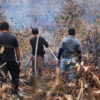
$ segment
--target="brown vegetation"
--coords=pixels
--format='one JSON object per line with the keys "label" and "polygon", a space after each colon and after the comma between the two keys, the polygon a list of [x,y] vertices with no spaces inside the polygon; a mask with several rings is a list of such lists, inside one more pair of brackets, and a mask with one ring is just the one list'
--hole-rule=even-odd
{"label": "brown vegetation", "polygon": [[[56,69],[48,69],[43,70],[42,74],[43,74],[41,79],[37,78],[38,79],[34,81],[37,83],[33,86],[33,89],[38,90],[33,93],[32,91],[32,87],[28,85],[27,84],[27,83],[30,78],[31,69],[31,65],[30,64],[29,68],[25,69],[25,64],[31,54],[31,48],[29,43],[29,39],[31,38],[30,34],[30,30],[27,28],[21,32],[18,30],[14,33],[18,38],[20,44],[22,59],[22,64],[20,78],[20,83],[19,92],[21,96],[19,97],[15,96],[10,93],[11,87],[9,77],[7,80],[8,83],[6,84],[1,83],[0,94],[0,99],[5,100],[17,100],[17,98],[19,98],[25,100],[100,100],[100,54],[100,33],[99,35],[100,29],[98,25],[98,24],[94,24],[90,25],[86,23],[88,22],[82,19],[82,14],[84,14],[84,10],[80,10],[80,5],[76,4],[74,4],[73,0],[65,0],[64,7],[63,11],[62,11],[57,19],[56,18],[57,25],[56,34],[57,32],[56,38],[51,46],[55,54],[57,54],[58,46],[60,42],[61,39],[65,36],[67,36],[67,34],[66,34],[69,27],[73,27],[75,28],[77,33],[76,37],[81,41],[83,49],[83,61],[84,63],[76,65],[75,68],[76,70],[77,68],[76,74],[77,72],[77,77],[73,82],[69,82],[67,81],[67,77],[68,71],[65,75],[63,79],[60,77],[60,73],[58,68]],[[57,66],[55,63],[54,59],[48,62],[49,68],[50,68],[53,63]],[[2,21],[3,20],[0,11],[0,21]],[[97,11],[94,12],[97,14],[98,17]],[[99,19],[97,19],[98,23],[99,23]],[[47,55],[50,55],[49,50],[48,52],[49,54]],[[26,33],[28,34],[23,34]],[[80,15],[80,19],[79,17]]]}

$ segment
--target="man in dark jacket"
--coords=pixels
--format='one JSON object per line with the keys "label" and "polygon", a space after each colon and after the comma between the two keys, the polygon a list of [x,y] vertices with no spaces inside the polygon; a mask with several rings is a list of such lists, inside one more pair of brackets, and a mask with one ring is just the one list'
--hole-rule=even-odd
{"label": "man in dark jacket", "polygon": [[[70,72],[70,69],[74,66],[77,61],[81,62],[81,44],[79,40],[78,40],[74,37],[75,35],[75,29],[73,28],[69,28],[68,32],[69,34],[69,36],[62,39],[62,40],[60,44],[58,56],[58,64],[59,62],[60,64],[61,74],[63,75],[65,71],[65,69],[68,69]],[[74,75],[70,74],[69,73],[69,77],[70,79],[74,77]],[[70,64],[68,67],[67,62],[69,62],[70,61],[75,61],[71,63]],[[60,59],[62,55],[61,63],[60,63]],[[78,60],[76,60],[77,57]]]}
{"label": "man in dark jacket", "polygon": [[37,28],[33,28],[32,31],[33,36],[31,40],[30,38],[30,43],[32,47],[33,63],[32,62],[33,66],[33,74],[34,72],[34,63],[35,59],[34,61],[35,57],[35,51],[36,47],[37,37],[39,36],[38,40],[39,38],[38,43],[37,52],[36,50],[37,54],[37,64],[36,62],[37,66],[37,71],[39,76],[41,76],[41,73],[44,66],[44,53],[45,55],[44,45],[45,47],[49,47],[49,46],[48,42],[42,37],[38,35],[40,34],[39,33]]}
{"label": "man in dark jacket", "polygon": [[[9,24],[6,22],[1,22],[0,25],[0,45],[2,48],[2,45],[5,49],[2,55],[3,57],[2,59],[7,62],[6,66],[3,67],[4,72],[7,76],[7,72],[9,71],[12,77],[12,85],[13,83],[12,87],[13,85],[12,93],[18,94],[17,93],[18,89],[19,77],[20,67],[19,69],[20,63],[20,52],[18,42],[16,36],[12,35],[9,31]],[[17,55],[17,60],[16,62],[16,57]],[[1,60],[0,62],[2,62]],[[16,53],[16,56],[15,55]]]}

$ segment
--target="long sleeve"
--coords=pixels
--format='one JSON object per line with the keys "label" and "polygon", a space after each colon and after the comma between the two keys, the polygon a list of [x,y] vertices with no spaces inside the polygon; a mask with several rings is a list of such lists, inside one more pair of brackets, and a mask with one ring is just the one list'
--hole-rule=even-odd
{"label": "long sleeve", "polygon": [[48,48],[49,46],[48,42],[43,38],[42,37],[42,41],[44,45],[44,46]]}
{"label": "long sleeve", "polygon": [[63,52],[63,48],[59,48],[58,57],[58,59],[59,61]]}
{"label": "long sleeve", "polygon": [[60,43],[58,55],[58,59],[59,61],[63,52],[63,38],[61,42],[62,43]]}
{"label": "long sleeve", "polygon": [[82,56],[82,49],[80,41],[78,45],[78,51],[77,49],[78,55],[79,62],[81,62]]}

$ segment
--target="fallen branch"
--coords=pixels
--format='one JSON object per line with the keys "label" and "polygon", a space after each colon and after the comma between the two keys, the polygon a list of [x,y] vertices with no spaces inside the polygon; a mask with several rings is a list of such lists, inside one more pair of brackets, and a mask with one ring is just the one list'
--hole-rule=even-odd
{"label": "fallen branch", "polygon": [[84,85],[82,80],[80,80],[81,82],[81,86],[78,97],[77,96],[77,100],[82,100],[83,95]]}
{"label": "fallen branch", "polygon": [[89,72],[92,74],[99,84],[100,86],[100,82],[97,76],[92,72]]}
{"label": "fallen branch", "polygon": [[59,77],[60,71],[58,67],[56,70],[56,81],[52,88],[48,91],[47,92],[47,100],[51,100],[50,94],[54,91],[59,84]]}

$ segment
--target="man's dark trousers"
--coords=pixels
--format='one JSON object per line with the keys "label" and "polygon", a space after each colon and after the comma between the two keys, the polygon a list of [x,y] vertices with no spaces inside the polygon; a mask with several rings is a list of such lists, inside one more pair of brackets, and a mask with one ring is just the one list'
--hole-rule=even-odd
{"label": "man's dark trousers", "polygon": [[3,67],[5,68],[3,70],[6,75],[7,75],[8,70],[9,71],[12,77],[12,82],[14,91],[18,91],[19,80],[19,76],[20,70],[18,63],[14,60],[9,60],[8,62],[7,60],[7,65]]}

